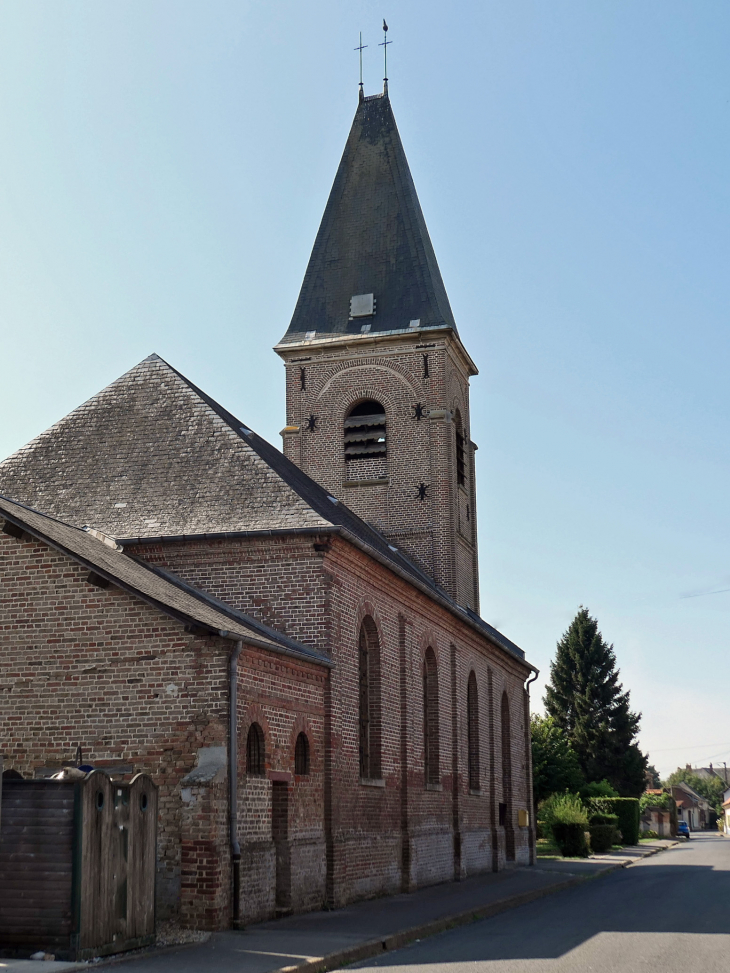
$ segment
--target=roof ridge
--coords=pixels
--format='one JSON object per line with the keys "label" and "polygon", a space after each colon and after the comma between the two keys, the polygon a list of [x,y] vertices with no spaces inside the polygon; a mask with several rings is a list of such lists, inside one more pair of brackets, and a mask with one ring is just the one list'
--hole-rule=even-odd
{"label": "roof ridge", "polygon": [[[518,646],[487,622],[477,613],[460,605],[439,585],[398,548],[391,544],[383,534],[361,518],[344,503],[331,495],[319,484],[298,467],[274,446],[260,436],[172,366],[165,363],[240,437],[260,456],[262,460],[316,512],[335,527],[340,528],[357,537],[398,569],[411,576],[412,580],[426,586],[437,597],[448,602],[465,620],[470,621],[510,653],[524,659],[525,654]],[[345,516],[336,516],[337,512],[344,512]]]}
{"label": "roof ridge", "polygon": [[[6,497],[0,497],[0,511],[3,517],[19,524],[33,536],[63,553],[78,563],[99,573],[121,589],[136,596],[179,621],[181,615],[191,620],[196,620],[183,605],[161,600],[164,589],[157,596],[134,582],[134,570],[143,570],[226,619],[250,630],[254,640],[259,639],[261,645],[272,642],[291,653],[331,667],[332,663],[327,656],[254,619],[185,582],[171,572],[158,569],[138,557],[126,555],[120,551],[115,552],[103,545],[93,546],[86,552],[70,548],[63,538],[63,531],[77,532],[85,545],[93,540],[93,536],[73,525],[31,509]],[[31,521],[33,517],[38,517],[57,525],[62,530],[47,534]],[[218,630],[216,634],[226,637],[240,637],[240,629],[232,634]],[[31,513],[31,519],[25,518],[13,508]],[[199,624],[210,626],[211,615],[208,621],[198,617]]]}

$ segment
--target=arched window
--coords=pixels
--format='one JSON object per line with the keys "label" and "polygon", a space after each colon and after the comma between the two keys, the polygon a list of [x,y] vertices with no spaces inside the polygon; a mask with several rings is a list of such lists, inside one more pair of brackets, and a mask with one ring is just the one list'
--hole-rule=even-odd
{"label": "arched window", "polygon": [[373,400],[366,400],[353,407],[344,422],[344,452],[346,462],[377,459],[384,460],[387,454],[386,419],[385,410],[381,403]]}
{"label": "arched window", "polygon": [[310,758],[310,752],[308,738],[304,732],[300,732],[297,737],[295,745],[294,761],[295,775],[303,776],[309,774]]}
{"label": "arched window", "polygon": [[465,441],[465,436],[463,424],[460,412],[457,408],[455,416],[456,454],[456,473],[457,483],[464,486],[466,482]]}
{"label": "arched window", "polygon": [[433,649],[429,647],[425,654],[423,668],[423,699],[425,784],[438,784],[440,780],[439,757],[439,723],[438,700],[438,677],[436,657]]}
{"label": "arched window", "polygon": [[380,647],[377,628],[371,616],[366,616],[361,625],[359,636],[359,736],[360,776],[366,779],[381,779],[381,692]]}
{"label": "arched window", "polygon": [[470,790],[478,790],[480,786],[480,776],[479,713],[477,681],[473,670],[469,675],[467,691],[467,724],[468,746],[468,773]]}
{"label": "arched window", "polygon": [[510,708],[507,692],[503,691],[501,702],[501,738],[503,793],[503,803],[500,809],[500,824],[504,824],[506,840],[506,860],[515,860],[515,849],[512,804],[512,768]]}
{"label": "arched window", "polygon": [[248,733],[246,751],[246,769],[248,774],[252,776],[263,776],[265,772],[265,743],[263,730],[259,724],[255,722],[251,724]]}

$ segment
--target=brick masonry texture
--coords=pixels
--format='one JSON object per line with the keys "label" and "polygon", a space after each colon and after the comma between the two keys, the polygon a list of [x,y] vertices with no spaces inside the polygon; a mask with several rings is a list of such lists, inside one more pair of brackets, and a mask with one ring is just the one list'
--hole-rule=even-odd
{"label": "brick masonry texture", "polygon": [[[331,339],[277,347],[287,365],[287,428],[300,430],[283,434],[285,455],[370,524],[374,524],[394,545],[402,549],[458,603],[479,610],[473,445],[469,436],[469,362],[457,337],[447,330],[426,341],[420,334],[374,338],[358,335],[340,343]],[[344,459],[344,422],[353,406],[368,398],[380,402],[386,413],[387,459],[370,471]],[[460,416],[465,437],[466,483],[458,484],[456,474],[456,416]],[[306,367],[305,389],[301,388],[301,367]],[[314,430],[308,427],[308,416],[317,418]],[[424,499],[418,499],[421,483],[426,487]],[[428,356],[428,375],[423,357]]]}
{"label": "brick masonry texture", "polygon": [[[517,809],[530,807],[523,696],[527,666],[500,649],[352,545],[337,538],[288,536],[146,545],[135,550],[148,561],[161,564],[193,584],[300,640],[324,650],[336,664],[330,676],[331,793],[327,834],[330,859],[329,894],[334,903],[448,879],[506,864],[506,830],[491,823],[506,795],[501,788],[501,693],[507,692],[510,703],[513,796],[511,826],[516,836],[515,859],[525,862],[530,858],[530,829],[517,828]],[[382,787],[360,782],[359,771],[358,684],[358,641],[360,625],[367,614],[375,620],[380,639],[382,681]],[[424,779],[422,688],[423,655],[429,645],[435,650],[439,668],[440,790],[426,790]],[[469,672],[475,671],[479,697],[480,794],[469,793],[466,707]],[[257,854],[256,875],[269,874],[271,853],[264,843]],[[402,622],[406,630],[405,667],[401,665],[399,633]],[[454,844],[463,845],[463,854],[455,861]],[[451,653],[456,661],[453,687]],[[405,705],[400,691],[405,678]],[[411,862],[404,875],[403,861]]]}

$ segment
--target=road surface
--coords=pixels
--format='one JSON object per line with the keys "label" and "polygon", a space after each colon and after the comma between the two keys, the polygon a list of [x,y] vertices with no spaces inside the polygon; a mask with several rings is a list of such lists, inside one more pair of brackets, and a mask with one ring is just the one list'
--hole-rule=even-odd
{"label": "road surface", "polygon": [[610,973],[730,973],[730,839],[712,833],[695,833],[690,841],[620,871],[485,920],[418,942],[378,959],[360,962],[356,968],[386,973],[386,967],[402,973]]}

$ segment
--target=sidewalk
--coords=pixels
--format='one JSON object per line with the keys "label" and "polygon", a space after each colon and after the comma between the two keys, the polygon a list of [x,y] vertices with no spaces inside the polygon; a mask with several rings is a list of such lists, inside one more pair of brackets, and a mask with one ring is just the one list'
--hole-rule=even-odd
{"label": "sidewalk", "polygon": [[[364,959],[449,928],[497,913],[626,866],[674,845],[674,841],[655,841],[583,860],[539,859],[534,867],[523,867],[473,877],[461,882],[433,886],[408,893],[356,903],[339,910],[303,914],[250,926],[243,930],[214,933],[206,943],[117,957],[112,962],[123,962],[123,973],[199,973],[209,967],[219,973],[273,973],[284,970],[299,973],[315,973]],[[54,973],[103,965],[0,960],[0,973],[41,973]]]}

